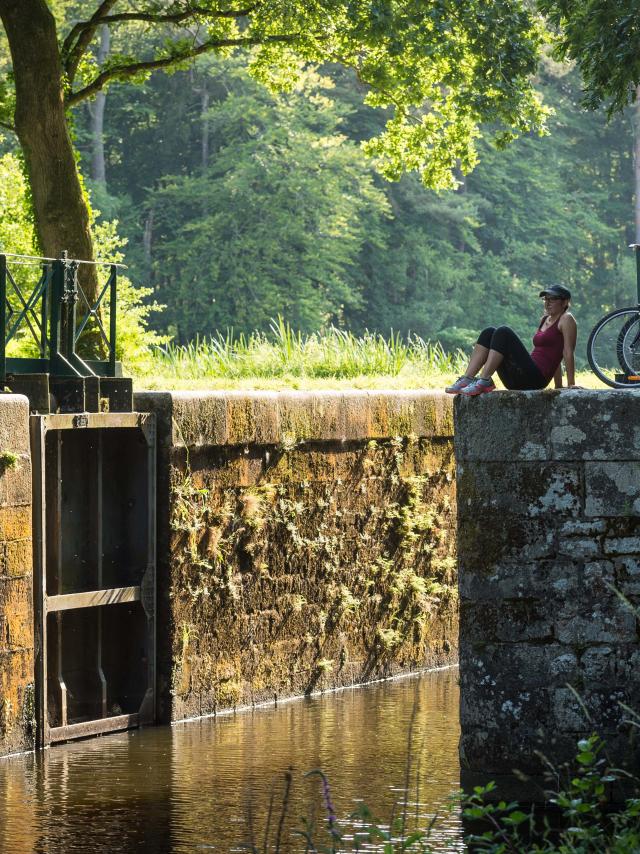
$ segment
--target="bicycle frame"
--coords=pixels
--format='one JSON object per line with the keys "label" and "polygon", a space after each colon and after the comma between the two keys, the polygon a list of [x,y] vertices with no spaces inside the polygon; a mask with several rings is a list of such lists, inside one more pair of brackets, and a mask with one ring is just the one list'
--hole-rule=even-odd
{"label": "bicycle frame", "polygon": [[635,254],[636,264],[636,273],[637,295],[637,303],[640,308],[640,244],[634,244],[629,244],[629,248],[633,249]]}

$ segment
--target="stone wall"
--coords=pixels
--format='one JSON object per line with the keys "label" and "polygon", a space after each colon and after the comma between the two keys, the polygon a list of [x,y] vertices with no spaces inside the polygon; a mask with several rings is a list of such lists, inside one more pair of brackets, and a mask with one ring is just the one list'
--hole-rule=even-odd
{"label": "stone wall", "polygon": [[486,777],[500,778],[516,769],[535,776],[544,772],[543,753],[557,765],[573,757],[577,739],[596,731],[605,739],[613,762],[640,770],[640,754],[623,703],[640,711],[640,648],[638,625],[640,598],[640,395],[631,391],[501,392],[455,403],[455,423],[458,499],[458,541],[460,593],[461,755],[467,785]]}
{"label": "stone wall", "polygon": [[21,396],[0,394],[0,756],[33,747],[33,693],[34,666],[31,494],[31,470],[29,440],[29,412],[27,399]]}
{"label": "stone wall", "polygon": [[455,507],[451,399],[435,393],[144,393],[136,395],[135,408],[158,415],[158,645],[159,707],[161,720],[175,720],[242,705],[370,680],[423,666],[454,662],[457,657],[457,593],[455,567]]}

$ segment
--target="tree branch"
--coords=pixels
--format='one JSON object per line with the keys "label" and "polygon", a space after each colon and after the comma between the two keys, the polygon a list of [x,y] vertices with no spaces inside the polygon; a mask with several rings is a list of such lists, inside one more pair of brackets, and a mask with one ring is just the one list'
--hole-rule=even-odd
{"label": "tree branch", "polygon": [[134,76],[140,72],[151,71],[176,65],[184,61],[215,50],[228,47],[249,47],[263,44],[295,42],[300,36],[299,32],[294,34],[278,35],[264,37],[227,39],[205,42],[181,53],[152,60],[113,66],[101,72],[93,81],[83,88],[68,95],[65,100],[66,106],[71,106],[94,95],[113,79],[124,79]]}
{"label": "tree branch", "polygon": [[82,56],[88,47],[104,18],[118,0],[103,0],[87,22],[80,22],[74,26],[64,41],[61,51],[62,60],[70,86],[73,81]]}
{"label": "tree branch", "polygon": [[109,25],[119,23],[136,21],[160,24],[178,25],[198,17],[214,19],[246,17],[257,8],[258,3],[239,9],[213,10],[209,8],[197,6],[189,6],[186,10],[170,14],[162,14],[150,12],[128,12],[109,15],[109,11],[117,0],[104,0],[91,18],[87,21],[77,23],[66,38],[62,48],[62,56],[66,57],[65,64],[68,78],[72,83],[80,60],[93,38],[98,27],[104,24]]}

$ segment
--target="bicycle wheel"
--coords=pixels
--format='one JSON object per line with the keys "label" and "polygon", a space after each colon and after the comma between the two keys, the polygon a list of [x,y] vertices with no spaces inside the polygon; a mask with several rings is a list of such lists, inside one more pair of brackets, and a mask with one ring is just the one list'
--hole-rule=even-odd
{"label": "bicycle wheel", "polygon": [[629,375],[640,375],[640,307],[630,307],[616,310],[604,316],[591,331],[587,346],[587,355],[589,363],[596,376],[606,384],[614,388],[640,387],[640,382],[624,379]]}

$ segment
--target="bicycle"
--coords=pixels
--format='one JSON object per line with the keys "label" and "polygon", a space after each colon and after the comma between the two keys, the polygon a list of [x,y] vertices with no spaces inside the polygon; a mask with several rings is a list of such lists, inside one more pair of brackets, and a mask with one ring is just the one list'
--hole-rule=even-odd
{"label": "bicycle", "polygon": [[640,244],[632,244],[628,247],[634,249],[636,258],[637,304],[631,307],[616,309],[602,317],[591,331],[587,345],[587,356],[591,369],[601,381],[613,388],[621,388],[640,387]]}

